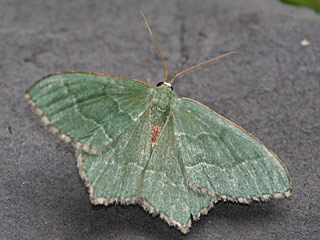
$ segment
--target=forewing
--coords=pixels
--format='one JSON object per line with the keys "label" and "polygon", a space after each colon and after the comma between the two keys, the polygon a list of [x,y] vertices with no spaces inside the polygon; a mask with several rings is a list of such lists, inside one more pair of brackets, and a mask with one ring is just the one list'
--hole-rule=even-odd
{"label": "forewing", "polygon": [[150,159],[144,175],[143,183],[139,192],[145,201],[145,207],[146,207],[153,212],[160,212],[160,216],[166,220],[171,225],[176,225],[181,231],[185,233],[188,231],[191,224],[191,215],[193,215],[195,219],[199,217],[201,213],[206,213],[209,208],[212,207],[212,196],[197,193],[187,186],[187,182],[185,176],[185,170],[178,149],[174,134],[174,120],[172,115],[171,115],[162,130],[160,136],[155,145]]}
{"label": "forewing", "polygon": [[90,188],[91,196],[91,201],[95,204],[103,204],[107,205],[115,201],[124,202],[134,202],[136,199],[136,193],[142,173],[150,156],[151,146],[151,139],[150,135],[151,129],[150,116],[150,112],[146,111],[137,122],[132,125],[117,137],[108,145],[104,151],[93,154],[78,150],[77,155],[78,165],[81,176],[85,179],[86,183]]}
{"label": "forewing", "polygon": [[100,148],[110,143],[126,129],[137,120],[146,109],[151,100],[150,88],[145,84],[137,80],[123,78],[93,73],[83,72],[66,72],[47,76],[37,82],[27,91],[25,95],[48,126],[66,140],[74,142],[78,146],[87,150],[91,148]]}
{"label": "forewing", "polygon": [[184,163],[189,184],[195,189],[199,191],[209,191],[213,194],[218,194],[227,199],[243,202],[248,202],[252,198],[256,200],[271,197],[277,198],[291,193],[291,185],[289,176],[287,170],[275,154],[270,151],[256,138],[233,123],[225,119],[208,108],[190,99],[183,98],[178,100],[175,113],[175,123],[174,131],[180,155]]}

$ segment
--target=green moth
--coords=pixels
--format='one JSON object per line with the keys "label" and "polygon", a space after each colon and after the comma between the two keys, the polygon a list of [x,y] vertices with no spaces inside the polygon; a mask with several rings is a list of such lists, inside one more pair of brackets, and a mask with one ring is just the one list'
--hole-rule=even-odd
{"label": "green moth", "polygon": [[138,80],[89,72],[64,72],[48,75],[36,82],[26,91],[25,96],[50,130],[77,148],[76,155],[80,174],[89,190],[91,203],[108,205],[113,203],[130,204],[139,204],[152,215],[158,215],[170,225],[178,227],[182,233],[187,233],[191,225],[191,219],[198,220],[201,214],[206,214],[218,200],[227,200],[243,203],[249,203],[253,200],[257,201],[291,196],[292,187],[287,169],[276,155],[265,147],[265,145],[252,135],[207,107],[191,99],[177,97],[170,86],[178,76],[197,67],[234,52],[228,53],[195,66],[179,73],[168,84],[166,65],[148,24],[145,20],[152,38],[158,50],[166,71],[164,82],[155,88]]}

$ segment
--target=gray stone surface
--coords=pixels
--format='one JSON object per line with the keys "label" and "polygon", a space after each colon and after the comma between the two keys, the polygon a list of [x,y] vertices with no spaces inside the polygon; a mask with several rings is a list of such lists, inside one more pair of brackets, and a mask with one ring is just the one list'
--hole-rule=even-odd
{"label": "gray stone surface", "polygon": [[[320,17],[311,10],[283,5],[276,0],[164,1],[109,1],[97,0],[66,1],[50,0],[18,1],[0,0],[0,211],[0,239],[211,239],[319,239],[320,155]],[[242,54],[228,57],[187,74],[177,80],[173,86],[177,95],[193,98],[209,106],[254,134],[279,156],[288,168],[293,182],[293,194],[292,198],[262,203],[255,203],[250,206],[221,202],[198,222],[194,222],[190,233],[186,237],[159,218],[154,218],[137,206],[91,206],[86,188],[79,177],[72,145],[63,142],[46,130],[23,97],[24,91],[36,80],[49,73],[68,70],[83,70],[100,72],[145,80],[149,76],[153,85],[163,79],[163,68],[137,9],[144,10],[172,74],[212,57],[234,49]],[[311,45],[303,47],[300,43],[306,37]]]}

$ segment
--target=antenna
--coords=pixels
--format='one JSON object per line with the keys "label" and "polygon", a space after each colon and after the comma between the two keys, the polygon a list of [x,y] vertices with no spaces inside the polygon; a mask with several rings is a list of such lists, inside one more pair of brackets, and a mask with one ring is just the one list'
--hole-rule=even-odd
{"label": "antenna", "polygon": [[224,57],[232,54],[237,54],[240,52],[230,52],[223,54],[219,56],[206,61],[196,65],[181,72],[175,75],[172,79],[170,83],[171,84],[181,75],[192,70],[201,66],[209,63]]}
{"label": "antenna", "polygon": [[146,24],[149,32],[154,43],[156,47],[160,57],[165,69],[165,75],[164,84],[167,81],[168,73],[167,67],[165,61],[163,57],[156,41],[153,35],[149,25],[143,12],[141,11],[143,10],[139,10],[142,16],[143,17]]}

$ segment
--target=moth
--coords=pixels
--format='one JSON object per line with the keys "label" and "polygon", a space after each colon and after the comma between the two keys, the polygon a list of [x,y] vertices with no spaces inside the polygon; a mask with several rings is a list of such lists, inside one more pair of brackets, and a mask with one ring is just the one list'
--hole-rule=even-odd
{"label": "moth", "polygon": [[170,225],[174,225],[183,233],[188,233],[192,219],[197,220],[201,214],[205,214],[220,200],[243,203],[291,196],[292,186],[288,171],[279,158],[254,136],[238,126],[197,101],[187,98],[178,98],[172,89],[172,84],[181,74],[235,52],[231,52],[209,60],[179,73],[169,82],[166,64],[143,13],[141,12],[165,68],[165,80],[153,88],[147,83],[133,79],[90,72],[75,71],[55,73],[44,77],[32,85],[25,93],[25,97],[49,129],[60,136],[64,141],[71,142],[76,148],[76,156],[80,174],[89,190],[91,203],[109,205],[113,203],[130,204],[139,204],[152,215],[158,215]]}

